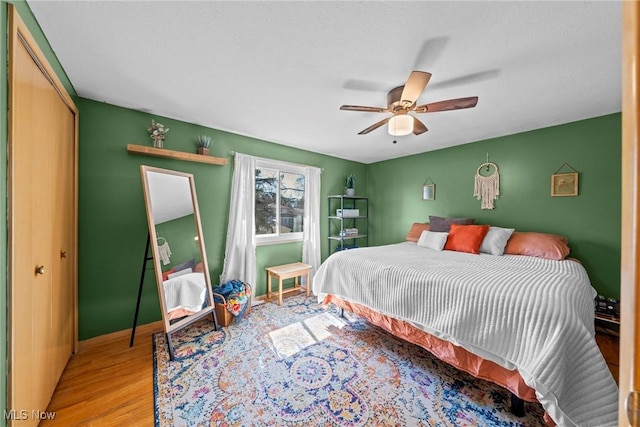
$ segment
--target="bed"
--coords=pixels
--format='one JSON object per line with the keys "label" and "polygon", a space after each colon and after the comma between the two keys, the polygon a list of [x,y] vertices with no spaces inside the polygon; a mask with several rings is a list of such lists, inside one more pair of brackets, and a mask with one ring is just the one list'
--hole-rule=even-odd
{"label": "bed", "polygon": [[341,251],[330,256],[319,268],[313,280],[313,291],[321,302],[332,303],[349,310],[401,337],[422,346],[443,360],[480,378],[487,379],[507,388],[520,399],[539,401],[545,410],[547,423],[563,426],[599,426],[617,425],[618,388],[594,339],[594,291],[583,265],[572,259],[555,260],[525,255],[504,255],[500,256],[434,249],[414,242]]}
{"label": "bed", "polygon": [[164,293],[166,301],[169,320],[173,320],[194,314],[201,310],[205,302],[206,294],[206,282],[204,273],[200,272],[192,272],[190,267],[185,273],[163,281]]}

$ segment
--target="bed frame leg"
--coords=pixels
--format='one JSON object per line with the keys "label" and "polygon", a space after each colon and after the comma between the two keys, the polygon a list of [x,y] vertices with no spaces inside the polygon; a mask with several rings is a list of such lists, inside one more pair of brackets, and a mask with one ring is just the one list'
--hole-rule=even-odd
{"label": "bed frame leg", "polygon": [[524,404],[524,400],[521,399],[516,396],[517,395],[511,394],[511,405],[510,412],[514,414],[515,416],[519,417],[523,417],[525,414]]}

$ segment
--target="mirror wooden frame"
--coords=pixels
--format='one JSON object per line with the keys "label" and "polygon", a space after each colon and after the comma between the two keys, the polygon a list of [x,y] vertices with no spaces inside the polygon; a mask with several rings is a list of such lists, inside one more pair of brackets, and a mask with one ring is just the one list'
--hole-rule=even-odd
{"label": "mirror wooden frame", "polygon": [[[193,175],[186,173],[143,165],[140,166],[142,178],[149,234],[152,250],[154,268],[163,321],[164,330],[166,335],[171,361],[174,357],[174,351],[170,334],[210,314],[214,323],[215,330],[219,329],[216,315],[210,276],[207,260],[205,244],[202,232],[201,220]],[[164,291],[158,244],[157,239],[156,225],[151,204],[151,192],[149,182],[148,172],[170,175],[187,178],[189,182],[190,193],[192,202],[198,241],[206,286],[206,307],[196,313],[177,320],[172,323],[169,318],[167,308],[167,302]]]}

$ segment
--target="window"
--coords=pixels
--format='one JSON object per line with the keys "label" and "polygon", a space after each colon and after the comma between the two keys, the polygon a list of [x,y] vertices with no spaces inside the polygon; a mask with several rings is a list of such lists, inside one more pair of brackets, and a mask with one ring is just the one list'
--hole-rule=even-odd
{"label": "window", "polygon": [[255,181],[255,225],[256,241],[257,245],[264,244],[297,241],[301,241],[303,236],[305,200],[305,184],[306,178],[302,167],[285,163],[266,161],[261,160],[256,162]]}

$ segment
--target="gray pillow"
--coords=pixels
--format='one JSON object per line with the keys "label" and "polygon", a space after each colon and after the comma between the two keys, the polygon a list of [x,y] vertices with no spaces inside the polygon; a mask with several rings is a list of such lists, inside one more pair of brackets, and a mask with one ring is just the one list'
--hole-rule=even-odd
{"label": "gray pillow", "polygon": [[495,227],[491,226],[484,238],[480,247],[480,252],[500,256],[504,254],[504,250],[509,239],[515,230],[511,228],[505,228]]}
{"label": "gray pillow", "polygon": [[429,216],[430,227],[429,230],[436,232],[449,232],[450,230],[451,224],[468,225],[474,224],[475,220],[474,218],[446,218],[435,216]]}
{"label": "gray pillow", "polygon": [[442,251],[447,241],[448,233],[444,232],[433,232],[426,230],[422,232],[422,233],[417,243],[417,246],[425,247],[439,251]]}
{"label": "gray pillow", "polygon": [[172,267],[175,272],[178,272],[185,269],[189,268],[193,269],[195,265],[195,259],[191,259],[189,260],[184,262],[180,264],[178,264]]}

